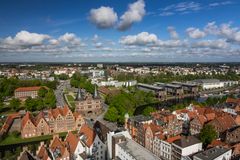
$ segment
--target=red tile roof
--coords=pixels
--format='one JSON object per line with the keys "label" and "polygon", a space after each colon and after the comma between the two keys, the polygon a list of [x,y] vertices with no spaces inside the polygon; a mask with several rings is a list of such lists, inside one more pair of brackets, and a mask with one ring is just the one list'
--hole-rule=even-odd
{"label": "red tile roof", "polygon": [[37,153],[37,157],[42,160],[48,160],[49,156],[48,157],[48,153],[44,145],[41,145],[40,148],[39,152]]}
{"label": "red tile roof", "polygon": [[37,126],[41,120],[42,119],[44,119],[44,121],[46,121],[45,118],[44,117],[44,113],[42,112],[40,112],[35,119],[35,125]]}
{"label": "red tile roof", "polygon": [[203,124],[207,122],[207,118],[206,117],[202,115],[199,115],[195,118],[199,118],[198,119],[202,126],[205,125]]}
{"label": "red tile roof", "polygon": [[70,153],[74,154],[75,151],[79,141],[78,137],[71,132],[68,132],[68,133],[65,140],[66,146],[68,146],[69,144]]}
{"label": "red tile roof", "polygon": [[40,86],[35,86],[33,87],[22,87],[15,89],[15,92],[20,92],[33,91],[37,91],[42,87]]}
{"label": "red tile roof", "polygon": [[88,126],[87,124],[83,124],[82,127],[81,127],[79,132],[81,140],[89,147],[93,144],[96,134],[93,129]]}
{"label": "red tile roof", "polygon": [[35,124],[33,118],[30,113],[31,112],[27,112],[24,117],[23,117],[21,122],[23,123],[21,124],[23,129],[24,127],[29,120],[32,124],[33,122],[33,126]]}
{"label": "red tile roof", "polygon": [[54,135],[53,137],[53,141],[52,139],[51,143],[49,147],[53,153],[56,149],[59,149],[61,156],[64,155],[66,147],[65,149],[65,147],[64,143],[59,139],[58,135]]}
{"label": "red tile roof", "polygon": [[226,100],[226,103],[233,103],[240,104],[240,99],[229,98],[229,96]]}
{"label": "red tile roof", "polygon": [[179,135],[177,136],[176,136],[168,138],[167,139],[166,141],[169,143],[171,143],[179,139],[181,139],[181,136]]}
{"label": "red tile roof", "polygon": [[49,113],[49,117],[57,118],[59,115],[64,116],[66,116],[68,112],[69,111],[70,111],[69,107],[67,106],[62,107],[64,108],[57,108],[49,110],[48,115]]}

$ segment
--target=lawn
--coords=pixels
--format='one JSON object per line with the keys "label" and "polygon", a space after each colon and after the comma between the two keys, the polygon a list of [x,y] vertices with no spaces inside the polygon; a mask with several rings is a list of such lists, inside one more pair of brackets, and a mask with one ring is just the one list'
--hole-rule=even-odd
{"label": "lawn", "polygon": [[70,104],[74,109],[76,107],[75,102],[70,102]]}
{"label": "lawn", "polygon": [[[25,143],[36,142],[44,141],[50,139],[52,139],[53,135],[47,135],[30,138],[27,138],[23,139],[19,136],[17,137],[12,134],[11,134],[9,135],[5,138],[5,139],[0,142],[0,146],[10,145],[15,144]],[[67,134],[67,132],[62,132],[64,133],[59,133],[60,138],[61,137],[65,137]]]}
{"label": "lawn", "polygon": [[74,97],[70,95],[67,95],[67,98],[69,102],[74,101]]}

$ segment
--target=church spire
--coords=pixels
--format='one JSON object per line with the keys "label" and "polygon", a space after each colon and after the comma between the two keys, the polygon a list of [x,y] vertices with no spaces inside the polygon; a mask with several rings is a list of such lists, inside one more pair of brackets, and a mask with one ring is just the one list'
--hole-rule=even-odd
{"label": "church spire", "polygon": [[97,88],[95,84],[94,97],[95,98],[99,98]]}
{"label": "church spire", "polygon": [[79,86],[76,98],[76,101],[78,101],[82,100],[81,90]]}

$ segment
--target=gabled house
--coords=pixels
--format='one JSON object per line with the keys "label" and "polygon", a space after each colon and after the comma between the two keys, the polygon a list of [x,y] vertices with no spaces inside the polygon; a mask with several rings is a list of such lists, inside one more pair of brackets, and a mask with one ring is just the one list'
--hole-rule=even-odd
{"label": "gabled house", "polygon": [[29,113],[31,112],[27,112],[25,116],[22,118],[21,127],[21,135],[23,138],[27,138],[36,136],[36,127],[34,123],[34,120],[31,114]]}
{"label": "gabled house", "polygon": [[60,139],[58,135],[54,135],[52,140],[51,141],[49,146],[49,150],[54,160],[61,160],[65,159],[66,160],[70,160],[70,153],[67,148],[64,142]]}
{"label": "gabled house", "polygon": [[209,124],[213,126],[217,132],[218,134],[218,136],[222,137],[227,130],[236,126],[236,124],[232,116],[227,114],[226,115],[218,117],[208,123]]}
{"label": "gabled house", "polygon": [[41,142],[36,152],[36,155],[37,159],[42,160],[52,160],[53,158],[51,155],[51,154],[45,145],[44,142]]}
{"label": "gabled house", "polygon": [[201,115],[197,115],[190,123],[190,131],[191,135],[199,134],[204,125],[207,121],[207,118],[205,116]]}
{"label": "gabled house", "polygon": [[80,139],[77,137],[79,136],[77,136],[71,132],[68,132],[68,133],[64,141],[68,150],[70,153],[71,160],[72,159],[74,160],[79,158],[77,157],[82,153]]}
{"label": "gabled house", "polygon": [[79,133],[80,139],[80,141],[82,145],[83,152],[85,152],[87,156],[92,156],[93,154],[93,145],[96,134],[92,128],[91,128],[86,124],[84,124],[80,129]]}
{"label": "gabled house", "polygon": [[44,116],[44,114],[45,113],[41,112],[37,115],[35,122],[36,130],[36,135],[38,136],[42,135],[46,135],[50,134],[50,128]]}

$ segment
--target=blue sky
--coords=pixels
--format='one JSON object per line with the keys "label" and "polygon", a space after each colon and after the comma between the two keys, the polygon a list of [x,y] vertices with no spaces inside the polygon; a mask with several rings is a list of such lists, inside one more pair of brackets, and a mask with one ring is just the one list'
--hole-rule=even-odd
{"label": "blue sky", "polygon": [[237,0],[198,0],[192,1],[166,0],[72,0],[1,0],[0,5],[0,62],[37,61],[41,61],[45,62],[49,61],[60,62],[112,61],[116,62],[133,61],[162,62],[186,62],[199,61],[203,62],[226,61],[240,61],[240,10],[240,2]]}

